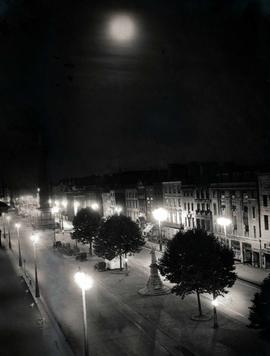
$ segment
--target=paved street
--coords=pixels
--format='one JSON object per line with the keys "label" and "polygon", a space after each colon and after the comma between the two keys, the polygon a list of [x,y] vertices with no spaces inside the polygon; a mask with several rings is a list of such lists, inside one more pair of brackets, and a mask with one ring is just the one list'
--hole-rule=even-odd
{"label": "paved street", "polygon": [[[190,320],[190,316],[197,313],[197,306],[195,298],[191,296],[183,300],[173,295],[154,297],[142,297],[136,292],[145,285],[148,276],[150,260],[149,250],[145,249],[139,254],[129,259],[130,265],[130,276],[108,272],[95,272],[93,267],[98,257],[89,258],[89,261],[80,263],[71,257],[64,257],[52,248],[52,232],[42,232],[38,252],[39,278],[42,293],[56,317],[76,355],[81,354],[82,340],[82,311],[80,291],[73,281],[73,276],[79,267],[93,276],[95,281],[94,287],[87,294],[90,351],[95,355],[207,355],[269,355],[269,351],[265,345],[258,340],[257,333],[253,330],[246,328],[247,318],[247,308],[256,288],[246,283],[237,281],[235,286],[219,307],[219,317],[220,327],[217,331],[212,328],[212,321],[206,322],[195,322]],[[32,253],[32,247],[30,242],[31,228],[23,226],[22,231],[22,245],[23,257],[26,261],[26,271],[33,276]],[[203,307],[205,311],[211,312],[209,298],[203,298]],[[14,242],[14,250],[16,253],[16,246]]]}

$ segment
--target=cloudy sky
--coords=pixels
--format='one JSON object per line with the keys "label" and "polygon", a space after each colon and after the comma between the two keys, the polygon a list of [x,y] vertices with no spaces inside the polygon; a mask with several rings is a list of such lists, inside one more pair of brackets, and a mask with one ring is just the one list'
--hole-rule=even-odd
{"label": "cloudy sky", "polygon": [[0,60],[1,90],[0,108],[1,122],[2,179],[34,183],[37,176],[42,147],[46,146],[50,176],[55,179],[67,176],[75,176],[126,169],[161,167],[171,162],[203,161],[207,160],[251,162],[268,159],[269,145],[270,74],[269,65],[269,18],[270,10],[266,1],[230,0],[222,1],[176,0],[100,1],[72,0],[44,1],[2,0],[0,7],[0,30],[1,52]]}

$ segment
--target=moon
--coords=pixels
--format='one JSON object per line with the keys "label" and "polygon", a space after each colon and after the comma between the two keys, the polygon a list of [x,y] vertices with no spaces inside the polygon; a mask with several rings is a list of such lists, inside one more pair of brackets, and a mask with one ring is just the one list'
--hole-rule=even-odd
{"label": "moon", "polygon": [[110,20],[109,27],[109,31],[110,37],[114,40],[118,42],[126,43],[132,41],[136,36],[136,27],[135,22],[132,18],[131,16],[125,15],[116,15]]}

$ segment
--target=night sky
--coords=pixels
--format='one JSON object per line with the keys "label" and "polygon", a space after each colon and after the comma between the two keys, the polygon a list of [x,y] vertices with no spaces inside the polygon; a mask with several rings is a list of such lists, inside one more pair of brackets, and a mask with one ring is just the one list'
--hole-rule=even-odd
{"label": "night sky", "polygon": [[[181,0],[95,1],[72,0],[64,1],[30,1],[0,0],[0,65],[1,167],[1,179],[15,184],[36,184],[38,163],[42,158],[41,147],[47,147],[50,179],[129,169],[163,167],[172,162],[207,161],[230,161],[252,163],[269,158],[270,66],[270,7],[266,1],[231,0],[217,1]],[[136,31],[131,41],[120,42],[111,36],[108,29],[112,19],[119,14],[126,15],[131,19]]]}

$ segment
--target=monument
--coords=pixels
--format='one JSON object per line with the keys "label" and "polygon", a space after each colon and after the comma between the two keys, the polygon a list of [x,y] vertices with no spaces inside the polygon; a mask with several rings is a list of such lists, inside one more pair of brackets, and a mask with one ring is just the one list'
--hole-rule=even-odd
{"label": "monument", "polygon": [[139,290],[138,293],[145,296],[155,296],[169,294],[170,292],[170,288],[166,287],[163,283],[160,277],[159,273],[156,259],[155,250],[153,247],[150,252],[151,256],[150,273],[150,275],[147,283],[145,287]]}

